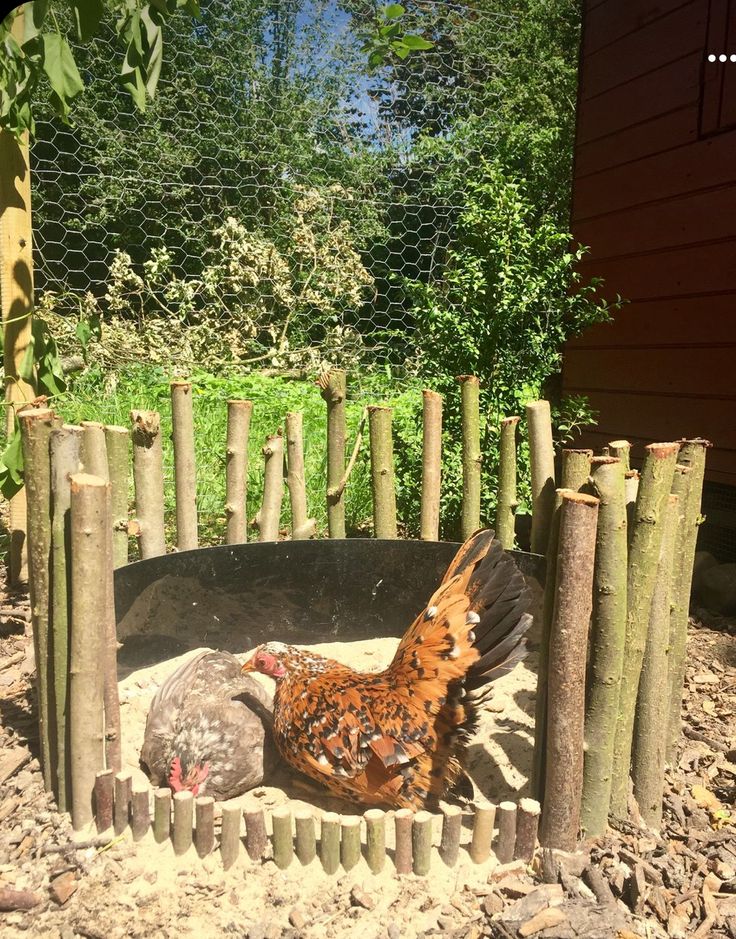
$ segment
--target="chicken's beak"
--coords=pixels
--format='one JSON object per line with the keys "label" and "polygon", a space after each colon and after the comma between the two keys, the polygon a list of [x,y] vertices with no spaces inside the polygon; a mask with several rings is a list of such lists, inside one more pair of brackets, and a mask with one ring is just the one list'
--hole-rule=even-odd
{"label": "chicken's beak", "polygon": [[244,663],[241,668],[241,673],[250,673],[255,671],[255,659],[251,657],[251,659]]}

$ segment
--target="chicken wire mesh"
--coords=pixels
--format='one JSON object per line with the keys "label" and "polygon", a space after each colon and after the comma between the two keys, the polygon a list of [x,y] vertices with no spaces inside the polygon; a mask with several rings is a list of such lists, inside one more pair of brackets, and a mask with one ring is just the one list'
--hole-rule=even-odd
{"label": "chicken wire mesh", "polygon": [[373,3],[290,0],[271,2],[209,0],[196,23],[179,15],[165,30],[165,63],[155,100],[139,115],[116,77],[119,50],[112,29],[75,51],[87,87],[67,126],[40,110],[32,156],[36,287],[39,305],[61,337],[73,335],[78,319],[105,322],[105,344],[96,350],[97,360],[109,365],[129,361],[229,363],[275,368],[403,364],[414,354],[413,288],[441,274],[464,203],[463,167],[483,159],[482,136],[469,129],[490,124],[494,103],[492,76],[514,24],[512,17],[484,11],[482,2],[407,2],[404,28],[430,38],[434,48],[369,70],[362,32],[377,13]]}

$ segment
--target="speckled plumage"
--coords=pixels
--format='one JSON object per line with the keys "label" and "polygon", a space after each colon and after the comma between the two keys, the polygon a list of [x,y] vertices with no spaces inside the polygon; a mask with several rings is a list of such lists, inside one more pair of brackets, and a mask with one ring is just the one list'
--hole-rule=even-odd
{"label": "speckled plumage", "polygon": [[296,768],[324,784],[334,793],[372,804],[419,808],[446,794],[461,776],[464,746],[477,725],[477,710],[484,700],[484,685],[511,669],[524,653],[523,638],[532,621],[527,612],[530,597],[521,573],[489,531],[481,531],[468,540],[455,557],[437,591],[404,636],[388,669],[374,674],[359,673],[331,659],[279,643],[268,643],[257,650],[243,669],[264,671],[277,679],[274,701],[274,739],[283,757]]}
{"label": "speckled plumage", "polygon": [[261,783],[264,775],[264,742],[268,759],[273,702],[267,691],[254,679],[241,673],[241,665],[231,653],[207,650],[189,660],[165,680],[154,697],[149,710],[140,760],[147,767],[153,783],[166,786],[173,759],[180,758],[183,777],[194,766],[209,763],[209,772],[198,788],[198,795],[209,795],[219,800],[230,799]]}

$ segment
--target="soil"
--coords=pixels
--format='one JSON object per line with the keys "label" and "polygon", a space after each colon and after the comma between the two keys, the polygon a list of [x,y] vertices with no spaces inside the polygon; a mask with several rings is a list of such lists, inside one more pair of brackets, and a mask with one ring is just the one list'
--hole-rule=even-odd
{"label": "soil", "polygon": [[[304,869],[296,860],[286,872],[267,859],[256,866],[244,857],[225,874],[216,854],[201,860],[193,852],[175,860],[169,845],[157,846],[147,840],[135,845],[125,836],[105,846],[81,847],[74,843],[67,819],[44,791],[38,761],[32,681],[34,669],[27,596],[4,594],[0,617],[0,901],[34,903],[32,909],[0,912],[2,936],[105,937],[237,936],[252,939],[289,939],[350,936],[356,939],[394,939],[440,935],[466,939],[536,935],[545,937],[652,936],[736,937],[736,839],[730,813],[736,797],[736,644],[733,621],[721,619],[710,628],[700,613],[691,623],[682,746],[668,779],[662,832],[649,831],[634,814],[573,856],[539,852],[533,866],[475,866],[465,859],[451,871],[435,856],[429,878],[395,877],[390,863],[380,876],[372,876],[362,862],[348,874],[327,878],[317,860]],[[500,682],[471,751],[470,773],[477,788],[493,802],[525,795],[531,753],[536,659],[533,654]],[[126,675],[121,682],[127,765],[138,773],[137,755],[148,702],[159,681],[181,660],[175,659]],[[391,657],[394,640],[320,646],[320,650],[366,669],[379,668]],[[320,809],[346,810],[290,778],[279,786],[262,787],[247,796],[270,807],[289,797]]]}

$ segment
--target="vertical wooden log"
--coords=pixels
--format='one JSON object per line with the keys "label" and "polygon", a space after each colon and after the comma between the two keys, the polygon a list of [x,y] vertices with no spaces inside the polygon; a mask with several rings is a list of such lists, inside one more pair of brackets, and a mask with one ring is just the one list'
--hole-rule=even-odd
{"label": "vertical wooden log", "polygon": [[515,514],[517,506],[517,460],[516,437],[517,426],[520,420],[518,416],[505,417],[501,422],[499,460],[499,482],[496,517],[496,536],[506,550],[512,550],[515,542]]}
{"label": "vertical wooden log", "polygon": [[368,406],[374,522],[374,530],[376,539],[397,539],[397,522],[392,433],[392,408],[380,406]]}
{"label": "vertical wooden log", "polygon": [[121,770],[122,738],[118,684],[117,655],[118,647],[114,592],[113,538],[112,521],[112,502],[111,483],[106,485],[106,505],[105,554],[103,575],[106,594],[106,607],[101,662],[103,677],[104,728],[105,742],[105,758],[107,766],[117,772]]}
{"label": "vertical wooden log", "polygon": [[132,777],[130,773],[122,772],[117,772],[114,778],[114,832],[116,836],[121,834],[125,831],[129,824],[130,818],[130,809],[132,798]]}
{"label": "vertical wooden log", "polygon": [[348,871],[355,867],[359,861],[361,856],[361,843],[360,826],[361,820],[359,816],[349,815],[341,816],[341,836],[340,857],[343,868]]}
{"label": "vertical wooden log", "polygon": [[[29,158],[29,139],[26,131],[19,140],[7,129],[0,132],[0,305],[4,333],[3,352],[6,410],[6,428],[8,439],[13,431],[18,407],[32,401],[36,395],[33,378],[30,382],[20,377],[28,347],[32,340],[32,312],[34,304],[31,205],[31,182]],[[9,564],[11,585],[17,585],[28,580],[26,543],[27,491],[24,486],[10,501],[9,528]],[[13,38],[21,45],[24,40],[24,6],[16,11],[11,29]]]}
{"label": "vertical wooden log", "polygon": [[394,820],[395,824],[395,872],[400,875],[410,873],[413,867],[412,858],[412,830],[413,812],[408,809],[400,809],[395,812]]}
{"label": "vertical wooden log", "polygon": [[142,839],[148,832],[150,828],[150,805],[149,798],[150,790],[147,785],[143,788],[136,788],[132,790],[131,801],[131,829],[133,840],[138,841]]}
{"label": "vertical wooden log", "polygon": [[69,689],[69,733],[72,800],[72,822],[75,830],[81,829],[91,821],[91,799],[96,773],[104,767],[103,718],[103,690],[104,678],[100,663],[102,656],[107,612],[106,547],[108,523],[108,484],[97,477],[75,473],[71,478],[71,607]]}
{"label": "vertical wooden log", "polygon": [[462,825],[462,810],[458,805],[442,805],[443,822],[439,854],[446,866],[454,867],[458,858]]}
{"label": "vertical wooden log", "polygon": [[170,385],[172,413],[176,508],[177,546],[179,551],[190,550],[198,547],[198,523],[196,501],[196,473],[192,384],[187,381],[172,381]]}
{"label": "vertical wooden log", "polygon": [[561,483],[559,488],[580,491],[587,485],[590,474],[593,451],[589,449],[563,449],[562,454]]}
{"label": "vertical wooden log", "polygon": [[635,518],[630,540],[627,574],[627,626],[612,774],[611,810],[620,817],[626,816],[636,700],[637,695],[662,535],[663,510],[672,485],[679,444],[675,443],[649,444],[642,472],[635,512]]}
{"label": "vertical wooden log", "polygon": [[634,525],[636,501],[638,496],[638,491],[640,479],[640,473],[636,470],[631,470],[625,473],[625,498],[627,517],[628,535],[630,540]]}
{"label": "vertical wooden log", "polygon": [[316,858],[316,839],[315,822],[311,809],[302,809],[295,812],[296,844],[296,854],[298,859],[302,865],[308,865]]}
{"label": "vertical wooden log", "polygon": [[385,813],[378,809],[369,809],[364,814],[366,825],[366,858],[369,868],[373,874],[378,874],[384,869],[386,857],[386,840]]}
{"label": "vertical wooden log", "polygon": [[109,475],[106,443],[103,424],[95,421],[82,421],[79,425],[81,429],[80,458],[82,465],[82,471],[88,474],[97,476],[105,481],[109,481]]}
{"label": "vertical wooden log", "polygon": [[264,856],[268,842],[265,821],[265,815],[263,809],[257,808],[250,810],[246,809],[244,812],[246,831],[246,850],[251,860],[255,861],[259,860]]}
{"label": "vertical wooden log", "polygon": [[[51,474],[49,454],[50,435],[53,428],[54,413],[49,409],[32,408],[19,412],[18,417],[21,433],[25,472],[25,484],[28,514],[28,564],[32,626],[36,668],[36,687],[41,764],[45,788],[49,791],[54,787],[56,749],[53,745],[56,736],[51,705],[52,663],[49,653],[49,636],[51,625],[51,592],[50,569],[52,533],[51,488]],[[87,820],[91,820],[91,793],[94,782],[94,773],[89,781],[89,816]]]}
{"label": "vertical wooden log", "polygon": [[[239,855],[241,843],[241,820],[242,812],[241,805],[236,802],[229,802],[222,805],[220,848],[223,867],[226,871],[235,864]],[[251,829],[251,843],[248,852],[250,857],[254,860],[260,860],[264,853],[267,840],[263,810],[251,813],[254,819]],[[260,837],[256,838],[256,816],[263,825],[259,832]]]}
{"label": "vertical wooden log", "polygon": [[514,858],[523,860],[529,863],[533,860],[537,841],[538,826],[541,812],[540,804],[536,801],[528,798],[522,798],[518,804]]}
{"label": "vertical wooden log", "polygon": [[106,831],[113,826],[114,784],[114,774],[111,769],[97,771],[94,788],[94,813],[96,826],[98,833]]}
{"label": "vertical wooden log", "polygon": [[[237,860],[240,853],[240,820],[243,813],[239,802],[225,802],[222,807],[222,826],[220,830],[220,856],[222,860],[222,865],[225,870],[229,870]],[[255,816],[259,816],[263,826],[261,833],[262,839],[257,854],[251,856],[253,860],[260,860],[266,848],[266,827],[262,808],[259,812],[251,813]],[[251,837],[251,847],[255,849],[256,838]]]}
{"label": "vertical wooden log", "polygon": [[442,424],[443,399],[439,393],[425,389],[423,393],[423,449],[420,540],[437,541],[439,536],[441,482]]}
{"label": "vertical wooden log", "polygon": [[630,471],[630,457],[631,445],[629,441],[625,440],[617,440],[609,442],[608,451],[608,455],[612,457],[617,458],[622,462],[624,474]]}
{"label": "vertical wooden log", "polygon": [[273,860],[280,869],[287,869],[293,860],[294,852],[292,829],[292,814],[289,806],[279,806],[272,811],[273,838]]}
{"label": "vertical wooden log", "polygon": [[526,409],[528,428],[531,466],[532,512],[531,552],[543,554],[547,549],[555,496],[554,448],[552,434],[550,405],[548,401],[541,400],[527,405]]}
{"label": "vertical wooden log", "polygon": [[413,872],[418,876],[426,876],[429,872],[431,864],[432,832],[432,815],[428,811],[420,810],[414,816],[412,827],[412,862]]}
{"label": "vertical wooden log", "polygon": [[195,806],[195,847],[198,857],[202,858],[213,852],[215,843],[214,828],[214,798],[206,796],[196,797]]}
{"label": "vertical wooden log", "polygon": [[160,429],[160,415],[155,411],[132,410],[130,415],[132,424],[133,458],[136,513],[139,526],[140,552],[142,560],[165,554],[163,463]]}
{"label": "vertical wooden log", "polygon": [[657,829],[661,828],[669,696],[668,669],[668,654],[673,564],[679,517],[679,496],[670,493],[664,512],[662,537],[648,626],[636,707],[635,731],[632,752],[632,768],[633,790],[642,817],[648,826]]}
{"label": "vertical wooden log", "polygon": [[227,530],[226,539],[228,544],[242,543],[247,541],[247,513],[246,504],[247,494],[248,450],[249,432],[253,406],[250,400],[228,400],[227,405],[226,482],[226,504]]}
{"label": "vertical wooden log", "polygon": [[334,874],[338,869],[340,862],[340,837],[341,829],[339,816],[334,813],[324,813],[321,821],[320,844],[320,858],[323,869],[327,874]]}
{"label": "vertical wooden log", "polygon": [[289,412],[286,416],[287,464],[288,471],[287,481],[290,497],[292,520],[292,540],[305,540],[310,538],[315,534],[316,526],[316,520],[308,517],[304,459],[303,430],[303,412]]}
{"label": "vertical wooden log", "polygon": [[283,473],[284,462],[283,437],[279,434],[267,436],[265,445],[262,450],[265,462],[263,500],[262,505],[257,517],[257,522],[259,529],[259,542],[278,541],[279,529],[284,486]]}
{"label": "vertical wooden log", "polygon": [[71,501],[70,478],[79,468],[79,429],[65,424],[64,428],[52,430],[49,437],[51,468],[52,513],[51,551],[52,605],[50,644],[50,656],[52,661],[53,687],[51,695],[56,755],[54,772],[56,784],[57,804],[61,812],[69,812],[70,776],[70,755],[68,749],[69,728],[67,722],[68,706],[70,604],[71,600],[71,523],[70,519]]}
{"label": "vertical wooden log", "polygon": [[153,826],[154,834],[154,838],[157,843],[162,843],[166,841],[170,838],[171,830],[171,790],[167,788],[159,788],[154,791],[154,821]]}
{"label": "vertical wooden log", "polygon": [[557,557],[556,594],[549,649],[546,776],[541,841],[547,846],[572,851],[576,843],[580,820],[583,768],[585,676],[588,628],[591,613],[596,530],[599,500],[591,496],[562,489],[561,496],[559,543]]}
{"label": "vertical wooden log", "polygon": [[474,816],[472,838],[470,849],[470,856],[474,863],[481,863],[487,860],[490,855],[491,844],[493,835],[496,811],[495,805],[485,802],[476,802],[474,808]]}
{"label": "vertical wooden log", "polygon": [[627,519],[625,497],[624,465],[620,458],[602,457],[593,460],[591,477],[595,491],[600,500],[597,533],[590,649],[590,670],[585,721],[585,749],[581,825],[587,835],[596,837],[606,830],[611,792],[613,754],[624,652],[627,602],[626,578],[627,562]]}
{"label": "vertical wooden log", "polygon": [[504,801],[498,804],[496,815],[498,830],[495,852],[497,860],[502,864],[509,863],[514,857],[516,838],[517,816],[517,807],[515,803],[508,801]]}
{"label": "vertical wooden log", "polygon": [[344,490],[338,489],[345,471],[346,431],[346,372],[336,369],[331,371],[320,380],[321,394],[327,405],[327,509],[329,534],[330,538],[346,538]]}
{"label": "vertical wooden log", "polygon": [[480,448],[480,427],[479,380],[476,376],[464,375],[458,377],[461,387],[462,456],[463,468],[463,496],[461,530],[463,540],[469,538],[480,526],[480,496],[482,455]]}
{"label": "vertical wooden log", "polygon": [[130,454],[130,433],[127,428],[107,424],[104,429],[108,467],[108,476],[111,486],[112,524],[113,538],[113,564],[116,569],[128,563],[128,493]]}
{"label": "vertical wooden log", "polygon": [[183,790],[173,794],[173,843],[174,851],[177,856],[185,854],[193,844],[193,832],[194,798],[192,792],[188,790]]}
{"label": "vertical wooden log", "polygon": [[687,492],[682,525],[684,529],[681,541],[682,549],[677,555],[679,561],[676,572],[677,583],[670,626],[670,692],[668,742],[668,752],[671,760],[674,756],[680,733],[680,714],[684,681],[685,654],[690,597],[698,530],[702,521],[701,504],[707,450],[711,445],[709,441],[698,439],[683,441],[679,455],[679,462],[690,468],[687,483]]}

